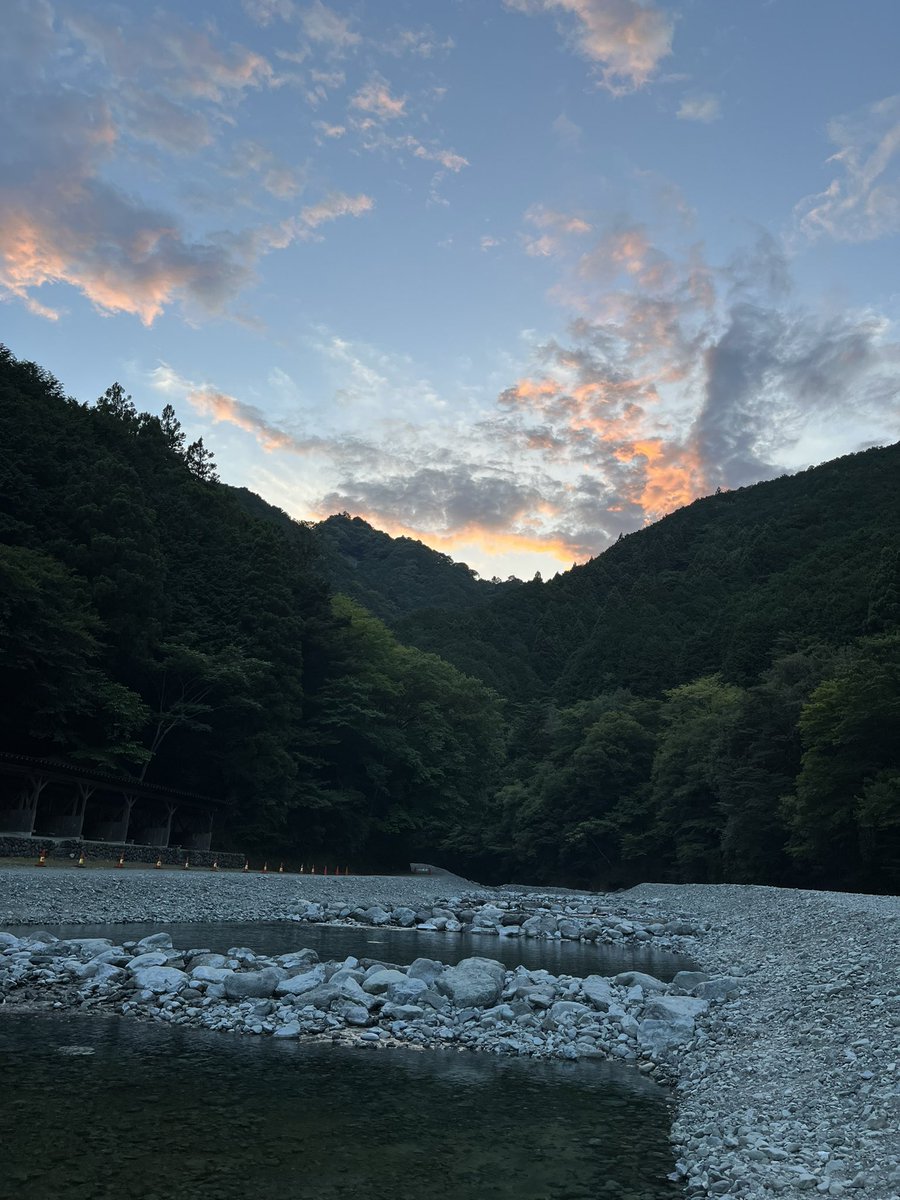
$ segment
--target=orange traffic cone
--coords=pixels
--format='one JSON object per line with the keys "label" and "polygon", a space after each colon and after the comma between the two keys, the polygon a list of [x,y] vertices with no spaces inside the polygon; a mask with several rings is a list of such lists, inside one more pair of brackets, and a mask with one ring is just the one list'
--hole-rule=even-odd
{"label": "orange traffic cone", "polygon": [[217,872],[219,869],[218,862],[216,858],[211,866],[211,870]]}
{"label": "orange traffic cone", "polygon": [[243,868],[243,872],[249,872],[249,861],[245,859],[245,863]]}
{"label": "orange traffic cone", "polygon": [[158,857],[155,863],[155,869],[162,869],[162,862],[161,857]]}
{"label": "orange traffic cone", "polygon": [[268,873],[268,869],[267,862],[265,862],[262,869],[262,873]]}
{"label": "orange traffic cone", "polygon": [[283,862],[282,862],[279,867],[279,873],[282,874],[284,873],[284,866]]}
{"label": "orange traffic cone", "polygon": [[344,873],[345,877],[349,875],[349,866],[345,866]]}
{"label": "orange traffic cone", "polygon": [[83,850],[82,850],[79,857],[78,861],[76,865],[82,868],[86,866],[85,856]]}
{"label": "orange traffic cone", "polygon": [[311,869],[310,874],[315,875],[316,874],[316,870],[315,865],[314,863],[311,867]]}
{"label": "orange traffic cone", "polygon": [[305,865],[301,864],[300,870],[299,874],[304,874],[305,872]]}
{"label": "orange traffic cone", "polygon": [[184,864],[183,869],[186,870],[190,868],[190,863],[188,858],[186,858],[184,862]]}
{"label": "orange traffic cone", "polygon": [[124,855],[124,851],[122,851],[117,862],[115,864],[117,868],[123,868],[125,862]]}
{"label": "orange traffic cone", "polygon": [[42,848],[39,853],[39,857],[38,861],[36,865],[39,867],[44,867],[46,864],[46,860],[47,854],[46,850]]}

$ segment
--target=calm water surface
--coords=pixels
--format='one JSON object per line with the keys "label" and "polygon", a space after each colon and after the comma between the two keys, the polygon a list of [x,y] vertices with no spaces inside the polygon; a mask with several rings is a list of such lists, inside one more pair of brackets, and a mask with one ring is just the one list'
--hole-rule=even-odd
{"label": "calm water surface", "polygon": [[205,948],[221,953],[234,946],[246,946],[262,954],[280,954],[305,947],[315,949],[322,960],[341,960],[349,955],[379,959],[406,965],[418,956],[429,957],[451,964],[474,954],[501,960],[509,969],[520,964],[532,969],[543,968],[554,974],[568,974],[580,977],[590,974],[613,975],[626,970],[641,970],[668,982],[679,971],[697,966],[691,958],[640,947],[617,947],[567,941],[501,937],[486,935],[320,925],[292,922],[264,921],[260,922],[218,922],[102,924],[86,925],[4,926],[10,932],[21,935],[40,928],[61,937],[108,937],[118,944],[162,931],[169,931],[176,948]]}
{"label": "calm water surface", "polygon": [[672,1200],[681,1193],[664,1177],[673,1169],[667,1136],[671,1113],[669,1096],[628,1068],[598,1063],[546,1064],[452,1051],[354,1050],[170,1028],[114,1018],[0,1013],[0,1193],[22,1200],[120,1200],[236,1200],[263,1194],[285,1200]]}

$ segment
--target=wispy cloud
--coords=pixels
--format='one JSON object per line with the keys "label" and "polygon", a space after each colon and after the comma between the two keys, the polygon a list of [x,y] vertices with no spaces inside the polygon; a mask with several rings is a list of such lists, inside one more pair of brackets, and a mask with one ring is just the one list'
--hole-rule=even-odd
{"label": "wispy cloud", "polygon": [[394,97],[386,80],[376,76],[369,80],[350,100],[351,107],[366,113],[379,120],[393,120],[406,115],[406,97]]}
{"label": "wispy cloud", "polygon": [[583,236],[591,231],[591,225],[580,216],[558,212],[541,205],[534,205],[524,213],[525,222],[542,232],[536,234],[528,233],[522,234],[522,243],[527,254],[533,257],[551,257],[564,251],[568,238],[572,236]]}
{"label": "wispy cloud", "polygon": [[281,451],[304,455],[320,450],[328,443],[320,437],[299,437],[272,422],[260,409],[210,385],[196,383],[181,375],[168,364],[161,364],[149,373],[151,386],[171,401],[182,400],[190,404],[195,411],[217,423],[231,424],[253,435],[266,452]]}
{"label": "wispy cloud", "polygon": [[418,29],[403,28],[380,42],[379,50],[397,57],[408,55],[425,59],[429,59],[440,53],[445,53],[455,48],[454,38],[447,36],[439,36],[430,26]]}
{"label": "wispy cloud", "polygon": [[362,39],[360,34],[352,28],[351,20],[341,16],[319,0],[314,0],[314,4],[299,11],[300,24],[304,34],[313,42],[325,45],[339,51],[345,51],[359,45]]}
{"label": "wispy cloud", "polygon": [[295,15],[296,7],[292,0],[242,0],[242,6],[247,16],[252,20],[263,26],[269,26],[276,18],[287,22]]}
{"label": "wispy cloud", "polygon": [[841,241],[863,242],[900,232],[900,95],[892,95],[852,114],[835,118],[828,125],[828,137],[838,148],[828,161],[836,170],[835,176],[823,192],[808,197],[798,204],[796,214],[801,232],[808,238],[827,236]]}
{"label": "wispy cloud", "polygon": [[721,104],[719,98],[710,94],[698,94],[683,98],[677,112],[678,119],[710,124],[721,117]]}
{"label": "wispy cloud", "polygon": [[300,222],[309,229],[316,229],[324,223],[332,221],[343,216],[359,217],[375,208],[373,198],[363,194],[352,196],[342,193],[334,193],[321,201],[302,210],[299,216]]}
{"label": "wispy cloud", "polygon": [[671,53],[674,22],[665,12],[651,3],[642,3],[637,0],[503,0],[507,8],[529,14],[558,14],[574,19],[569,31],[570,40],[582,55],[599,66],[602,84],[617,95],[640,88],[650,81],[662,60]]}

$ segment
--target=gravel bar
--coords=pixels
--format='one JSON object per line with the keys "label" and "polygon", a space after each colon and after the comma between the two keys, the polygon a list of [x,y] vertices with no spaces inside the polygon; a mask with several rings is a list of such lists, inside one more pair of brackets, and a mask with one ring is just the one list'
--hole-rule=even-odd
{"label": "gravel bar", "polygon": [[277,920],[295,912],[305,902],[339,901],[352,904],[383,903],[419,905],[480,886],[446,872],[408,876],[335,876],[217,872],[199,869],[179,870],[92,868],[83,870],[48,868],[0,868],[0,929],[7,924],[44,923],[48,924],[79,923],[227,921]]}
{"label": "gravel bar", "polygon": [[711,922],[711,930],[695,953],[704,969],[746,976],[745,994],[709,1011],[697,1037],[684,1048],[679,1065],[678,1100],[673,1139],[689,1197],[845,1196],[868,1200],[898,1200],[900,1190],[900,898],[736,885],[646,885],[624,893],[628,901],[647,900]]}
{"label": "gravel bar", "polygon": [[[873,1200],[900,1199],[900,967],[898,963],[900,901],[896,898],[735,885],[644,885],[607,899],[654,917],[683,918],[709,928],[691,949],[703,970],[741,984],[707,1006],[690,1037],[670,1060],[676,1077],[677,1114],[671,1135],[686,1196],[759,1200],[824,1195]],[[223,920],[272,920],[296,911],[302,901],[419,905],[478,887],[448,874],[407,877],[306,877],[100,870],[0,869],[0,925],[26,923]],[[507,896],[505,889],[480,889],[484,896]]]}

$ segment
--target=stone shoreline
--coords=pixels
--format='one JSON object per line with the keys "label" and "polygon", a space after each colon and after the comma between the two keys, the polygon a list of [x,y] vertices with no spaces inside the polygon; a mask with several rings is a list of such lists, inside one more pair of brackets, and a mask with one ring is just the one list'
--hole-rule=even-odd
{"label": "stone shoreline", "polygon": [[162,938],[137,946],[25,944],[0,938],[0,985],[8,1005],[77,1007],[274,1036],[325,1038],[365,1045],[449,1046],[540,1057],[621,1059],[661,1082],[674,1084],[677,1106],[672,1139],[686,1196],[758,1199],[822,1194],[885,1200],[900,1197],[900,1050],[900,981],[897,970],[899,902],[894,898],[791,891],[747,886],[649,885],[611,896],[491,888],[465,893],[466,882],[449,877],[244,880],[191,877],[95,872],[75,882],[47,872],[0,872],[0,924],[33,921],[187,920],[324,919],[384,924],[455,928],[455,924],[497,934],[643,942],[692,953],[705,969],[667,984],[629,971],[615,978],[556,976],[476,958],[451,967],[422,958],[405,968],[365,959],[320,965],[311,951],[269,958],[238,947],[226,957],[174,949]]}

